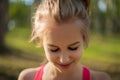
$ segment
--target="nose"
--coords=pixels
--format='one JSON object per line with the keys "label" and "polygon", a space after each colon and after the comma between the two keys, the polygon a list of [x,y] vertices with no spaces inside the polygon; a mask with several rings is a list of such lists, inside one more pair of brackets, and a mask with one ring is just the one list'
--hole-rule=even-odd
{"label": "nose", "polygon": [[69,55],[65,53],[61,53],[60,57],[59,55],[59,60],[61,64],[68,64],[70,61],[70,56]]}

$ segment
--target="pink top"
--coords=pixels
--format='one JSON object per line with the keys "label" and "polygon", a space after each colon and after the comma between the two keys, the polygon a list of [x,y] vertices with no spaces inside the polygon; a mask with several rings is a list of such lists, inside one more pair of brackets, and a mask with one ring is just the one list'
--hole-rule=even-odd
{"label": "pink top", "polygon": [[[84,67],[83,68],[83,79],[81,80],[90,80],[90,70],[88,68]],[[36,74],[35,79],[33,80],[42,80],[42,78],[44,67],[46,65],[41,66],[41,67]]]}

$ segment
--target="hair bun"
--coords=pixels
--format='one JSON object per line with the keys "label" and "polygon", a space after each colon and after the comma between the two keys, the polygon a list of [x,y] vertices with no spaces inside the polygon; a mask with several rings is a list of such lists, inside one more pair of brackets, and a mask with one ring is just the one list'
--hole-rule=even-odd
{"label": "hair bun", "polygon": [[90,0],[81,0],[86,9],[89,15],[90,11]]}

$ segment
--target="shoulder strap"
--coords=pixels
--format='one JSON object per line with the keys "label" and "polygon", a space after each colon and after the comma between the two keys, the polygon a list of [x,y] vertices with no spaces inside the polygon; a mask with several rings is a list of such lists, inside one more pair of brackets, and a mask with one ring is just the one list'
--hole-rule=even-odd
{"label": "shoulder strap", "polygon": [[46,65],[44,65],[42,66],[41,66],[37,73],[36,72],[35,79],[33,80],[42,80],[43,70],[44,72],[44,67]]}
{"label": "shoulder strap", "polygon": [[90,70],[88,68],[84,67],[83,68],[83,80],[90,80]]}

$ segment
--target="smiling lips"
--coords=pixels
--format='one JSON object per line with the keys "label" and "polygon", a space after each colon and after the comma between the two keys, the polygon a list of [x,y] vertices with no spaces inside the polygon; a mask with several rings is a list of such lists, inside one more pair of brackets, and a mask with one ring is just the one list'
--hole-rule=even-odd
{"label": "smiling lips", "polygon": [[72,63],[67,63],[69,64],[58,64],[59,66],[63,68],[68,69]]}

